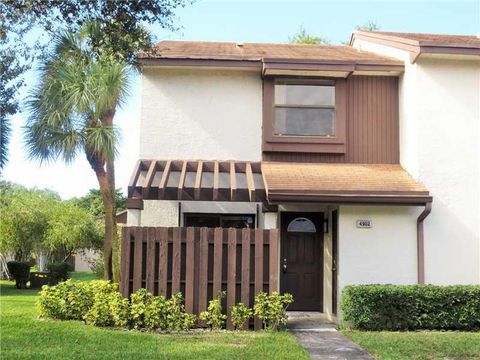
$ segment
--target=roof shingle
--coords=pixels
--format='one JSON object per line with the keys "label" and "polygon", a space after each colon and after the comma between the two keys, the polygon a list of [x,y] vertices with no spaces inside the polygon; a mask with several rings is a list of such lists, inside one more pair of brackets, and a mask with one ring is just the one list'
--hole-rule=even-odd
{"label": "roof shingle", "polygon": [[150,51],[144,52],[139,54],[140,59],[192,59],[215,60],[230,60],[261,61],[265,59],[284,59],[301,60],[324,61],[340,61],[371,64],[398,65],[402,63],[395,59],[368,52],[358,50],[349,46],[312,45],[292,44],[250,43],[216,42],[178,41],[162,41],[152,47]]}
{"label": "roof shingle", "polygon": [[428,190],[421,184],[415,180],[398,164],[357,164],[323,163],[295,163],[273,162],[262,162],[262,170],[268,195],[275,193],[302,192],[320,195],[325,194],[340,194],[411,195],[428,195]]}

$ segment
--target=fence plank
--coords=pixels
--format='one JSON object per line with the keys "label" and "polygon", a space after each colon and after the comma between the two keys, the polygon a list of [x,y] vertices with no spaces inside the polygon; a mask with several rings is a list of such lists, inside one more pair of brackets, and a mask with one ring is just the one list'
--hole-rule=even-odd
{"label": "fence plank", "polygon": [[213,296],[217,296],[221,290],[222,274],[222,261],[223,239],[223,234],[224,228],[215,228],[214,233],[214,253],[213,288]]}
{"label": "fence plank", "polygon": [[[255,286],[254,284],[255,291],[255,295],[264,290],[263,289],[263,229],[255,229]],[[261,329],[262,325],[261,320],[256,317],[255,316],[254,325],[255,330]]]}
{"label": "fence plank", "polygon": [[155,257],[155,228],[149,227],[147,230],[147,242],[146,265],[146,288],[149,292],[153,294],[154,292]]}
{"label": "fence plank", "polygon": [[172,267],[172,295],[180,291],[180,286],[181,264],[181,242],[182,228],[174,227],[173,230],[173,244]]}
{"label": "fence plank", "polygon": [[[248,307],[250,307],[250,264],[251,236],[252,230],[248,228],[244,228],[242,231],[242,258],[241,291],[241,302],[245,304]],[[244,326],[243,330],[248,330],[249,326],[249,322],[247,321]]]}
{"label": "fence plank", "polygon": [[245,304],[248,308],[250,306],[249,302],[250,282],[250,239],[251,229],[245,227],[242,231],[242,263],[241,286],[241,302]]}
{"label": "fence plank", "polygon": [[122,230],[121,256],[121,262],[122,266],[121,273],[121,290],[122,296],[127,297],[129,296],[130,266],[130,227],[123,227]]}
{"label": "fence plank", "polygon": [[228,228],[228,244],[227,281],[227,312],[228,316],[227,323],[227,329],[231,330],[233,329],[233,325],[231,321],[231,307],[235,305],[236,275],[236,240],[237,230],[234,228]]}
{"label": "fence plank", "polygon": [[168,276],[167,272],[168,266],[167,268],[168,250],[168,228],[164,227],[159,227],[161,228],[157,228],[157,235],[160,241],[159,248],[159,276],[158,291],[159,295],[166,296],[167,294],[167,280]]}
{"label": "fence plank", "polygon": [[274,291],[279,291],[278,284],[279,265],[278,252],[278,233],[277,229],[273,229],[269,231],[269,292],[271,293]]}
{"label": "fence plank", "polygon": [[194,297],[194,263],[196,260],[194,254],[194,245],[195,229],[192,227],[188,227],[186,231],[186,272],[185,295],[185,305],[187,313],[193,313]]}
{"label": "fence plank", "polygon": [[143,227],[135,227],[134,248],[134,264],[133,283],[133,287],[132,291],[135,292],[141,287],[142,283],[142,257],[143,235]]}
{"label": "fence plank", "polygon": [[200,229],[200,243],[199,266],[199,288],[198,292],[199,300],[198,298],[199,310],[198,308],[199,313],[207,309],[207,298],[208,276],[208,241],[209,229],[205,227]]}

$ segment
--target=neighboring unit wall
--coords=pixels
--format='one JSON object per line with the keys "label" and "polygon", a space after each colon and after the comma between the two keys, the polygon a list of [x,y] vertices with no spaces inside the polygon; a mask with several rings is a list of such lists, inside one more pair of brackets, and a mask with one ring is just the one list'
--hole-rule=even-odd
{"label": "neighboring unit wall", "polygon": [[[339,207],[338,270],[338,283],[339,295],[345,285],[360,284],[415,284],[417,280],[416,220],[422,209],[417,207],[379,205],[381,206],[363,205],[355,206],[343,205]],[[357,228],[356,220],[372,220],[372,228]]]}
{"label": "neighboring unit wall", "polygon": [[149,159],[163,159],[242,160],[257,161],[261,160],[262,89],[262,81],[259,72],[228,70],[180,69],[147,67],[143,69],[142,88],[140,158]]}
{"label": "neighboring unit wall", "polygon": [[100,253],[101,252],[88,249],[77,251],[79,252],[75,253],[74,260],[75,262],[74,267],[76,272],[92,272],[91,265],[100,257]]}
{"label": "neighboring unit wall", "polygon": [[399,163],[398,109],[398,78],[394,76],[351,76],[346,80],[347,102],[346,127],[346,154],[306,153],[289,153],[275,152],[264,153],[264,160],[280,161],[344,163]]}
{"label": "neighboring unit wall", "polygon": [[464,283],[480,283],[480,128],[480,62],[420,59],[417,64],[417,74],[418,94],[417,103],[418,160],[418,177],[432,193],[434,201],[431,215],[425,221],[426,282],[441,284]]}
{"label": "neighboring unit wall", "polygon": [[356,40],[354,46],[361,49],[399,58],[405,61],[405,72],[400,81],[400,160],[405,169],[428,188],[433,196],[433,204],[432,211],[425,221],[425,282],[437,284],[459,284],[480,283],[480,83],[480,60],[470,60],[457,57],[441,58],[441,55],[421,55],[414,64],[410,63],[408,52],[360,40]]}

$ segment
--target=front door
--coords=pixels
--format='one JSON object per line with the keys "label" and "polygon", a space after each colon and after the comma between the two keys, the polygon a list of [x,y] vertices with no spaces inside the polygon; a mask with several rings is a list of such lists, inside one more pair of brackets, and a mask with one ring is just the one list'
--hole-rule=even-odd
{"label": "front door", "polygon": [[289,306],[289,310],[302,311],[323,311],[323,213],[282,213],[281,224],[282,228],[281,241],[281,291],[291,293],[294,299],[294,303]]}

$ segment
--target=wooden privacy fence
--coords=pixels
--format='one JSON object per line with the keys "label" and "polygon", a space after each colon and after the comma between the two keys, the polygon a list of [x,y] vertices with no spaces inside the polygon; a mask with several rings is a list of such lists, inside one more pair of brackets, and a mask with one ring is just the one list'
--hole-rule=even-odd
{"label": "wooden privacy fence", "polygon": [[[122,231],[121,264],[121,279],[120,290],[125,297],[140,288],[145,288],[155,295],[169,296],[180,291],[184,294],[186,311],[197,315],[207,308],[208,301],[215,297],[221,291],[226,291],[227,295],[224,305],[228,313],[227,328],[231,329],[230,308],[240,301],[252,308],[255,295],[262,291],[269,292],[278,291],[279,261],[278,230],[221,228],[173,227],[124,227]],[[262,327],[259,319],[254,319],[255,330]]]}

